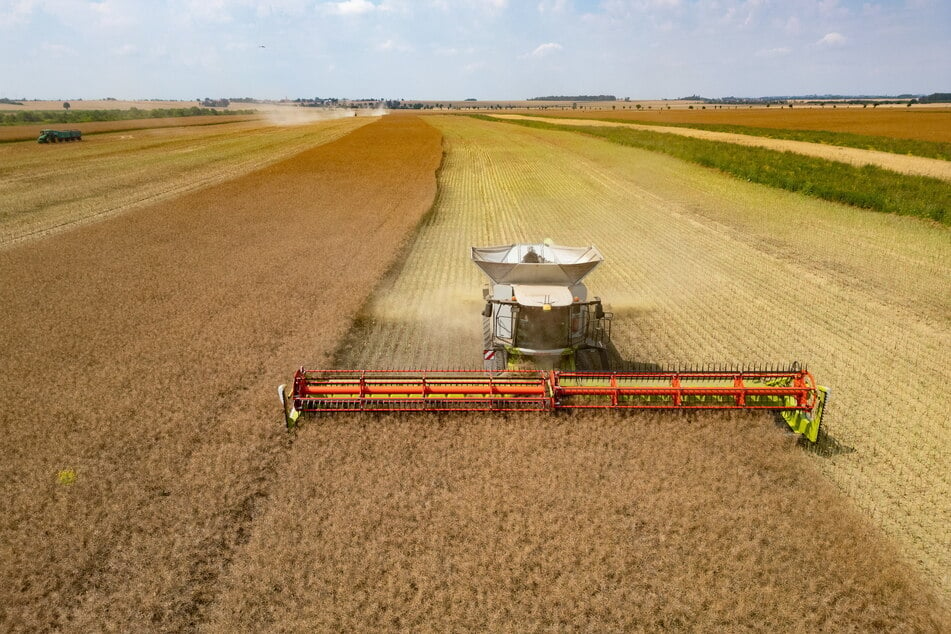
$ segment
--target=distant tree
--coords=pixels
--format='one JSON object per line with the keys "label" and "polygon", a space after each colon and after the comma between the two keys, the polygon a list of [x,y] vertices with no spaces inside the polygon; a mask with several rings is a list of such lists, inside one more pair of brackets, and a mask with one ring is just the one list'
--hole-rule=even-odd
{"label": "distant tree", "polygon": [[69,102],[64,102],[62,105],[63,109],[67,111],[71,108],[71,106]]}

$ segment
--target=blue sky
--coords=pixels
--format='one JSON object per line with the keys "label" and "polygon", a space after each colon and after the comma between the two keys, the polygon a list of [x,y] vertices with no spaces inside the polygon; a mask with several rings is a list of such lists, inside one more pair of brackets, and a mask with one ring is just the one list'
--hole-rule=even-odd
{"label": "blue sky", "polygon": [[0,0],[0,97],[45,99],[251,97],[268,98],[329,96],[423,99],[519,99],[550,94],[609,94],[636,99],[673,98],[694,94],[712,97],[802,94],[885,94],[951,92],[951,0],[532,0],[339,0],[152,0]]}

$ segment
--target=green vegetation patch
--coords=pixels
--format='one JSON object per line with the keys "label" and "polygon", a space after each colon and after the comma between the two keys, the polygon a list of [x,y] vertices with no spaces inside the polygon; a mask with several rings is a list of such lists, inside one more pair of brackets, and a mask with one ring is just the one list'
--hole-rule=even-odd
{"label": "green vegetation patch", "polygon": [[920,217],[951,225],[951,184],[935,178],[902,174],[870,165],[859,167],[843,163],[798,154],[669,134],[625,128],[570,126],[523,120],[502,120],[482,115],[468,115],[496,122],[502,122],[540,129],[570,131],[600,138],[620,144],[663,153],[704,166],[714,168],[746,180],[880,212]]}
{"label": "green vegetation patch", "polygon": [[233,115],[246,115],[255,114],[256,110],[234,110],[222,111],[194,106],[186,108],[166,108],[145,110],[133,107],[127,110],[79,110],[75,111],[41,110],[26,110],[0,114],[0,125],[20,125],[34,123],[55,123],[70,124],[103,121],[117,121],[156,118],[166,118],[200,116]]}

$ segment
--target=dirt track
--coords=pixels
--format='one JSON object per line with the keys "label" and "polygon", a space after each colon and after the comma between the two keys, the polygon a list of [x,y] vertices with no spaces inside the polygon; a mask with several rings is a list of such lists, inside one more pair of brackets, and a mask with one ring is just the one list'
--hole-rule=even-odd
{"label": "dirt track", "polygon": [[[363,300],[395,256],[401,242],[431,204],[441,150],[439,133],[416,117],[388,117],[338,140],[227,183],[0,253],[0,303],[5,315],[0,337],[0,432],[4,437],[0,474],[0,495],[6,506],[0,525],[0,629],[101,631],[114,627],[128,631],[188,629],[201,621],[235,548],[248,538],[248,526],[283,457],[288,440],[281,427],[275,388],[302,362],[319,363],[329,355]],[[58,475],[75,471],[75,484],[59,484]]]}
{"label": "dirt track", "polygon": [[558,119],[550,117],[535,117],[519,115],[501,115],[491,115],[503,119],[530,120],[561,125],[588,126],[623,127],[646,131],[677,135],[795,153],[856,165],[873,165],[901,173],[931,177],[951,181],[951,162],[942,160],[854,148],[780,139],[671,126],[644,125],[603,121],[592,119]]}

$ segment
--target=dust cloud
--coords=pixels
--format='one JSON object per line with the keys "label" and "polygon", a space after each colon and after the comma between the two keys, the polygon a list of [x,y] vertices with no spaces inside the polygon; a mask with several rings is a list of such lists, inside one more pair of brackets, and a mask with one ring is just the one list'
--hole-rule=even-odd
{"label": "dust cloud", "polygon": [[389,113],[386,109],[382,108],[356,110],[345,108],[336,108],[328,109],[318,108],[281,107],[276,109],[262,112],[263,117],[268,124],[276,126],[293,126],[338,119],[357,117],[373,117],[382,116]]}

